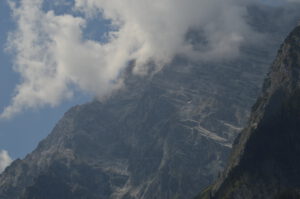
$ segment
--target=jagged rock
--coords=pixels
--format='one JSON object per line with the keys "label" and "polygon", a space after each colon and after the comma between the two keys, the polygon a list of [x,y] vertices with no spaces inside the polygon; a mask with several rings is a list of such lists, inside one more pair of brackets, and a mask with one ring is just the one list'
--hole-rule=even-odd
{"label": "jagged rock", "polygon": [[213,185],[205,191],[199,198],[228,199],[300,199],[300,149],[299,145],[300,141],[300,27],[298,26],[287,38],[279,50],[278,55],[272,66],[269,74],[264,83],[262,95],[259,98],[253,108],[251,118],[249,123],[235,143],[232,154],[227,167],[222,177]]}
{"label": "jagged rock", "polygon": [[[142,77],[134,76],[126,79],[126,87],[122,90],[104,102],[97,101],[74,107],[65,114],[48,137],[40,143],[37,149],[23,159],[14,161],[0,176],[0,199],[80,199],[84,198],[93,199],[160,199],[189,198],[194,196],[198,191],[212,182],[223,168],[235,136],[248,119],[250,107],[256,99],[263,77],[281,39],[285,34],[286,28],[295,23],[287,19],[280,27],[278,31],[270,30],[263,25],[257,25],[257,29],[268,35],[270,40],[264,45],[245,45],[241,50],[241,55],[234,60],[225,60],[221,62],[209,63],[192,62],[183,57],[178,57],[161,71],[149,77]],[[249,18],[249,22],[259,20],[254,17],[259,12],[265,12],[253,7],[253,16]]]}

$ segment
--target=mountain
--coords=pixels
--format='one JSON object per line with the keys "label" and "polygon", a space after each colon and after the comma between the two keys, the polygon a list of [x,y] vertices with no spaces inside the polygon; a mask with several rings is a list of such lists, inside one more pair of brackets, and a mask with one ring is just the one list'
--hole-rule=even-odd
{"label": "mountain", "polygon": [[300,199],[300,97],[300,25],[292,31],[281,47],[268,75],[264,83],[262,94],[257,101],[252,110],[252,114],[249,123],[242,133],[237,139],[227,168],[221,178],[212,186],[205,191],[200,198],[227,199]]}
{"label": "mountain", "polygon": [[[236,59],[210,63],[204,62],[193,62],[184,57],[178,57],[161,71],[148,77],[132,76],[129,68],[124,73],[126,80],[126,87],[103,102],[95,100],[89,103],[73,107],[66,113],[46,139],[40,142],[37,148],[23,159],[14,161],[0,176],[0,199],[80,199],[84,198],[93,199],[149,199],[190,198],[196,195],[198,191],[211,183],[223,169],[229,154],[233,140],[249,118],[249,111],[257,96],[265,74],[278,46],[290,27],[296,23],[297,8],[265,8],[253,6],[249,8],[249,23],[268,38],[264,45],[248,43],[243,46],[239,55]],[[285,20],[286,13],[290,13]]]}

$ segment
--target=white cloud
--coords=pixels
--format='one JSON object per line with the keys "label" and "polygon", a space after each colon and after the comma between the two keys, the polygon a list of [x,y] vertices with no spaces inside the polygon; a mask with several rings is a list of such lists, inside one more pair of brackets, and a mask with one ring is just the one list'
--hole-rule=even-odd
{"label": "white cloud", "polygon": [[2,173],[5,169],[5,168],[11,164],[12,160],[10,156],[9,156],[7,151],[3,150],[0,150],[0,173]]}
{"label": "white cloud", "polygon": [[[16,88],[15,94],[9,106],[5,108],[0,117],[9,118],[20,112],[29,108],[38,108],[46,105],[55,106],[64,100],[71,98],[73,94],[72,88],[77,87],[96,96],[101,100],[122,86],[121,72],[132,59],[136,62],[135,72],[141,74],[147,73],[147,63],[153,61],[157,66],[157,70],[172,60],[175,55],[180,54],[196,59],[214,60],[231,57],[237,54],[241,43],[245,41],[248,36],[255,33],[248,26],[242,17],[246,15],[246,0],[165,0],[76,0],[72,9],[85,14],[76,16],[71,14],[56,15],[54,11],[46,11],[42,9],[43,0],[22,0],[18,6],[11,3],[13,12],[18,26],[17,30],[10,36],[8,44],[9,48],[16,53],[14,69],[22,77],[22,81]],[[108,35],[108,42],[104,43],[84,38],[83,34],[86,24],[93,18],[99,16],[99,13],[112,22],[113,29]],[[186,40],[186,34],[191,28],[200,31],[205,42],[198,45],[196,51],[194,46]]]}

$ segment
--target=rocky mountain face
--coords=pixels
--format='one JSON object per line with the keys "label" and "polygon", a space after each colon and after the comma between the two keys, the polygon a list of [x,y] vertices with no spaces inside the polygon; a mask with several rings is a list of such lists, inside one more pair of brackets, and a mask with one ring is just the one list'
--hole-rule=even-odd
{"label": "rocky mountain face", "polygon": [[259,98],[253,108],[250,122],[236,141],[228,166],[223,175],[215,184],[206,190],[200,198],[227,199],[300,199],[300,97],[300,26],[298,26],[287,38],[279,51],[278,55],[272,66],[267,78],[264,83],[262,96]]}
{"label": "rocky mountain face", "polygon": [[[261,33],[268,35],[268,40],[264,45],[254,44],[243,45],[240,55],[236,59],[211,63],[193,62],[183,57],[178,57],[161,71],[148,77],[134,76],[126,79],[126,87],[108,99],[104,102],[95,101],[71,108],[58,123],[49,136],[41,142],[36,149],[22,160],[16,160],[0,176],[0,199],[80,199],[84,198],[93,199],[162,199],[191,198],[214,180],[223,169],[234,139],[249,117],[249,111],[258,94],[262,80],[281,40],[286,35],[286,31],[296,23],[296,17],[291,15],[285,19],[281,18],[287,11],[280,11],[276,8],[259,8],[254,6],[249,9],[249,23],[256,27]],[[285,21],[271,20],[273,15]]]}

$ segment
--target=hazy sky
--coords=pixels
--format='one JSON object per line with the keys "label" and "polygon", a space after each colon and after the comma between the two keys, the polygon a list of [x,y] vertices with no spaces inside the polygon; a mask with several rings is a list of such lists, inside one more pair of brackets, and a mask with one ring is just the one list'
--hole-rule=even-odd
{"label": "hazy sky", "polygon": [[[11,161],[6,152],[1,150],[7,150],[12,158],[22,157],[36,147],[37,143],[49,133],[57,121],[70,106],[88,101],[94,96],[101,100],[105,100],[112,92],[117,92],[123,85],[123,80],[120,75],[130,61],[135,60],[134,74],[139,75],[147,75],[148,71],[147,64],[151,62],[155,63],[157,72],[177,55],[183,55],[195,60],[199,59],[208,61],[234,57],[238,55],[240,45],[254,37],[258,39],[260,35],[250,28],[243,17],[246,13],[245,6],[257,0],[121,0],[10,0],[10,7],[6,0],[0,0],[0,137],[0,173],[3,166]],[[186,38],[186,33],[191,30],[196,30],[202,33],[204,41],[195,48]]]}

